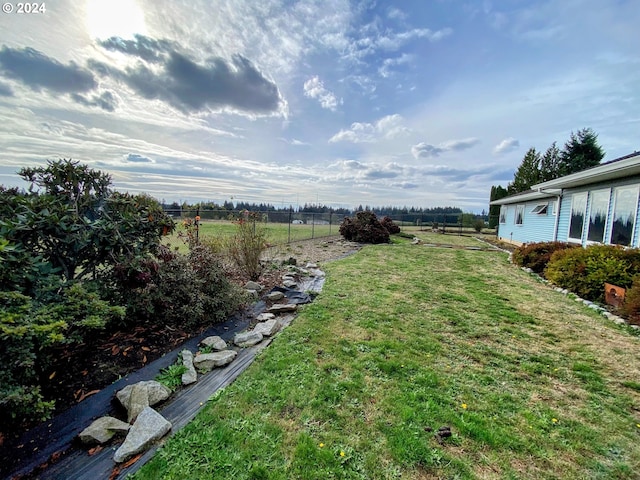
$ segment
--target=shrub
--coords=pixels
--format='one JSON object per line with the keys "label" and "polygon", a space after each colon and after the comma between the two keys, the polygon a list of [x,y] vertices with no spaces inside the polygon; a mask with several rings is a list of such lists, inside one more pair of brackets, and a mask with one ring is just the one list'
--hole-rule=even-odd
{"label": "shrub", "polygon": [[195,328],[223,321],[242,304],[243,299],[240,289],[232,284],[225,275],[217,255],[205,246],[194,246],[187,255],[169,251],[166,247],[160,249],[158,257],[139,258],[129,263],[120,265],[115,269],[116,289],[120,298],[126,302],[129,321],[138,321],[182,328]]}
{"label": "shrub", "polygon": [[515,264],[521,267],[531,268],[535,273],[542,274],[548,263],[553,253],[557,251],[572,248],[581,248],[580,245],[564,242],[542,242],[538,243],[524,244],[513,251],[512,259]]}
{"label": "shrub", "polygon": [[349,217],[345,217],[339,229],[340,234],[347,240],[356,242],[377,244],[382,243],[389,243],[390,239],[388,230],[382,225],[373,212],[367,211],[359,211],[353,218]]}
{"label": "shrub", "polygon": [[620,309],[620,313],[632,324],[640,325],[640,276],[636,276],[633,280],[632,286],[626,291],[625,300]]}
{"label": "shrub", "polygon": [[45,400],[41,393],[40,374],[52,363],[56,345],[80,343],[91,333],[104,327],[115,318],[122,318],[125,309],[111,306],[81,284],[61,285],[56,277],[49,277],[40,283],[33,298],[17,292],[0,291],[0,386],[0,415],[11,427],[28,421],[47,419],[54,407],[54,402]]}
{"label": "shrub", "polygon": [[386,216],[381,219],[380,221],[381,225],[390,233],[388,234],[396,234],[400,233],[401,229],[400,228],[390,217]]}
{"label": "shrub", "polygon": [[261,262],[262,255],[267,248],[266,233],[264,226],[260,221],[259,214],[251,212],[245,211],[239,219],[234,222],[236,226],[236,231],[228,240],[227,249],[231,257],[240,270],[252,280],[258,280],[263,270],[263,265]]}
{"label": "shrub", "polygon": [[481,233],[482,229],[485,227],[485,223],[483,219],[477,219],[473,222],[473,226],[474,230],[478,233]]}
{"label": "shrub", "polygon": [[604,282],[611,283],[626,288],[631,287],[634,276],[640,274],[640,250],[636,249],[626,250],[622,247],[607,245],[593,245],[584,249],[578,248],[567,249],[558,251],[553,254],[544,272],[545,277],[562,288],[566,288],[583,298],[594,301],[604,301]]}

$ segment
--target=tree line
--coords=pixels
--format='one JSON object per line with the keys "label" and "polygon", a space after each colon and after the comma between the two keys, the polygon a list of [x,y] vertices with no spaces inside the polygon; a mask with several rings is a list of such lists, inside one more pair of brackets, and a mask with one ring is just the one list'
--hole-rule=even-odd
{"label": "tree line", "polygon": [[[597,139],[597,134],[590,128],[584,128],[575,133],[573,131],[561,150],[557,147],[557,142],[553,142],[544,152],[538,150],[534,147],[529,148],[519,166],[515,172],[513,180],[505,187],[499,185],[491,186],[490,201],[496,200],[527,191],[534,185],[568,175],[599,165],[605,154]],[[490,227],[497,226],[500,206],[490,206]]]}

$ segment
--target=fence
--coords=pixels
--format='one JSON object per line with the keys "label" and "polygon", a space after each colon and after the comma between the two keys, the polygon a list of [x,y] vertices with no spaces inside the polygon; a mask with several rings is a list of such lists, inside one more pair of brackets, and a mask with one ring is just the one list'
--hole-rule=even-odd
{"label": "fence", "polygon": [[[298,241],[330,237],[339,235],[339,227],[345,216],[331,211],[320,213],[298,212],[292,210],[283,210],[251,212],[253,218],[260,222],[266,231],[269,244],[280,245]],[[177,231],[169,238],[169,243],[176,246],[183,244],[177,233],[184,230],[182,223],[186,220],[193,222],[198,218],[196,234],[200,239],[206,236],[230,236],[236,231],[233,221],[243,217],[246,211],[232,210],[193,209],[191,210],[165,210],[168,214],[172,216],[178,225]],[[407,233],[419,231],[431,231],[436,230],[441,233],[463,234],[475,232],[474,227],[467,221],[463,224],[461,214],[420,214],[409,213],[389,216]]]}

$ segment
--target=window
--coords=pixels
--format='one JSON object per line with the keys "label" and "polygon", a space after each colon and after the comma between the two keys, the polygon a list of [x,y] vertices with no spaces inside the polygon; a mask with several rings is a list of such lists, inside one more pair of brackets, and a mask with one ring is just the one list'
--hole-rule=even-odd
{"label": "window", "polygon": [[502,205],[500,208],[499,221],[500,224],[505,224],[506,222],[507,207],[506,205]]}
{"label": "window", "polygon": [[545,204],[539,204],[531,210],[531,214],[546,215],[547,213],[549,204],[547,203],[543,203]]}
{"label": "window", "polygon": [[568,240],[581,241],[586,211],[587,194],[585,191],[584,193],[574,194],[572,198],[571,214],[569,227]]}
{"label": "window", "polygon": [[587,241],[603,243],[604,241],[605,229],[609,207],[610,189],[598,190],[590,193],[591,198],[588,230],[587,237]]}
{"label": "window", "polygon": [[614,190],[614,203],[613,222],[611,236],[611,243],[615,244],[628,246],[631,245],[632,240],[638,201],[638,186],[619,187]]}
{"label": "window", "polygon": [[516,205],[515,216],[515,222],[513,222],[517,225],[521,225],[523,224],[524,214],[524,205]]}

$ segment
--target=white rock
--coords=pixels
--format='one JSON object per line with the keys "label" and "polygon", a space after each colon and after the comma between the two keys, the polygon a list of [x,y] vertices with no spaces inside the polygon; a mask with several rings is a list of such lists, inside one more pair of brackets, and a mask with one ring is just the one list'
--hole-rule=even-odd
{"label": "white rock", "polygon": [[131,425],[127,423],[110,416],[105,416],[97,419],[93,422],[78,435],[79,438],[82,443],[87,445],[94,444],[102,444],[108,441],[117,433],[121,433],[126,432],[130,429]]}
{"label": "white rock", "polygon": [[217,336],[210,336],[203,339],[200,343],[216,351],[221,351],[227,349],[227,344],[221,337]]}
{"label": "white rock", "polygon": [[283,292],[277,291],[273,291],[275,292],[272,292],[267,295],[267,299],[270,301],[277,301],[281,299],[285,296]]}
{"label": "white rock", "polygon": [[281,327],[280,322],[276,319],[272,319],[264,322],[259,323],[254,327],[253,331],[261,334],[266,337],[269,337],[275,334],[279,331]]}
{"label": "white rock", "polygon": [[234,344],[240,347],[249,347],[261,342],[264,338],[262,334],[258,332],[252,331],[247,332],[239,333],[235,335],[234,340]]}
{"label": "white rock", "polygon": [[184,349],[181,353],[183,365],[186,367],[187,371],[182,374],[181,380],[183,385],[188,385],[197,382],[197,373],[194,366],[193,361],[193,353],[189,350]]}
{"label": "white rock", "polygon": [[203,372],[207,372],[216,367],[221,367],[230,363],[237,356],[237,352],[233,350],[227,350],[223,351],[197,355],[194,359],[194,364],[198,371]]}
{"label": "white rock", "polygon": [[152,443],[161,438],[169,432],[172,426],[171,423],[150,407],[146,407],[139,415],[137,419],[131,428],[123,444],[116,451],[114,457],[115,462],[120,463],[137,454],[147,449]]}
{"label": "white rock", "polygon": [[260,313],[256,318],[257,321],[262,322],[276,318],[274,317],[276,316],[272,313]]}

